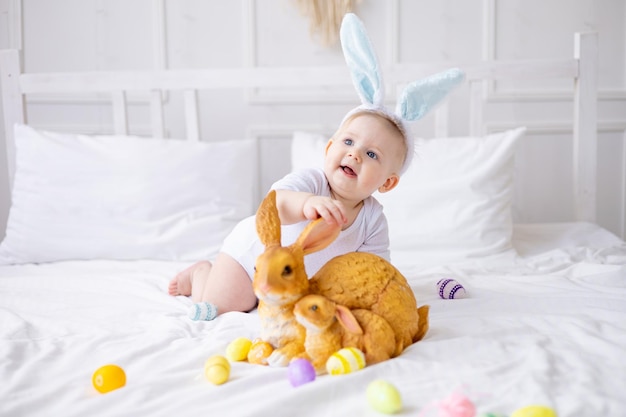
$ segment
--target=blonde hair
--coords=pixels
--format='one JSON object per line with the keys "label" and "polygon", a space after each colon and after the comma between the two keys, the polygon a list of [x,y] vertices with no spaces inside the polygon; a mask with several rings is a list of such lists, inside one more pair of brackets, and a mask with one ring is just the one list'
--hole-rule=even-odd
{"label": "blonde hair", "polygon": [[402,162],[403,168],[406,162],[410,151],[407,137],[407,133],[402,123],[390,114],[376,109],[361,108],[357,108],[346,115],[332,137],[333,141],[340,134],[348,123],[361,116],[368,115],[375,116],[387,122],[391,126],[395,128],[402,138],[404,154]]}

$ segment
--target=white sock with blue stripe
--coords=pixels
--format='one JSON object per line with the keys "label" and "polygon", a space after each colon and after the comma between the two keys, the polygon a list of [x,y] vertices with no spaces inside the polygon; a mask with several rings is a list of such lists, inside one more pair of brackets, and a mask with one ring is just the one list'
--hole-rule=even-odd
{"label": "white sock with blue stripe", "polygon": [[202,320],[205,321],[210,321],[216,318],[218,314],[217,311],[217,307],[213,304],[206,302],[200,302],[192,305],[189,311],[188,316],[191,320],[198,321]]}

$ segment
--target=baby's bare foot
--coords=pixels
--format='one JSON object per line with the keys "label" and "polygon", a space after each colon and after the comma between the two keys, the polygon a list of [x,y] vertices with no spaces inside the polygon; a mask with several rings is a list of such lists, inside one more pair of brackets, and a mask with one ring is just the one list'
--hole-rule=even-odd
{"label": "baby's bare foot", "polygon": [[168,288],[168,294],[175,296],[180,295],[187,296],[191,295],[192,291],[194,271],[198,268],[202,268],[211,267],[211,263],[207,261],[201,261],[194,264],[182,271],[177,274],[170,282]]}

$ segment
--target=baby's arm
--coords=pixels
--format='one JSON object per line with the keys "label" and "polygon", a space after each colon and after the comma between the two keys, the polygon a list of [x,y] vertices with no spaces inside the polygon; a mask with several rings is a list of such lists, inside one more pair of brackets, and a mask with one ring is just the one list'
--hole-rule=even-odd
{"label": "baby's arm", "polygon": [[276,198],[279,215],[282,224],[291,224],[307,220],[314,220],[320,217],[324,218],[329,224],[344,225],[347,221],[342,203],[329,197],[319,196],[311,193],[288,190],[276,190],[277,194]]}

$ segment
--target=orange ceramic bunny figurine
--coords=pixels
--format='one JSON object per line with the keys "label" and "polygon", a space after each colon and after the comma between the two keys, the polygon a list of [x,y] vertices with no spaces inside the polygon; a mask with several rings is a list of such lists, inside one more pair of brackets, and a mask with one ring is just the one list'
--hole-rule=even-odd
{"label": "orange ceramic bunny figurine", "polygon": [[293,310],[296,302],[309,293],[319,294],[350,309],[367,309],[385,319],[393,330],[395,341],[393,356],[397,356],[410,344],[421,339],[428,329],[428,306],[417,307],[416,299],[404,276],[392,265],[381,257],[363,252],[353,252],[333,258],[318,271],[309,282],[304,265],[304,255],[326,248],[340,233],[338,226],[331,226],[321,219],[311,222],[292,245],[285,247],[281,246],[281,232],[276,200],[275,191],[271,191],[261,204],[257,212],[257,231],[266,251],[257,258],[253,289],[259,300],[258,314],[261,320],[262,334],[260,339],[253,344],[248,357],[250,362],[286,367],[290,360],[304,354],[305,330],[296,320]]}
{"label": "orange ceramic bunny figurine", "polygon": [[353,347],[359,349],[364,353],[367,365],[375,364],[395,356],[396,347],[394,331],[385,319],[367,309],[361,309],[351,310],[335,303],[322,295],[311,294],[302,298],[296,303],[294,311],[297,321],[306,328],[305,348],[306,354],[311,361],[317,373],[324,373],[326,362],[330,356],[342,348],[347,347]]}

